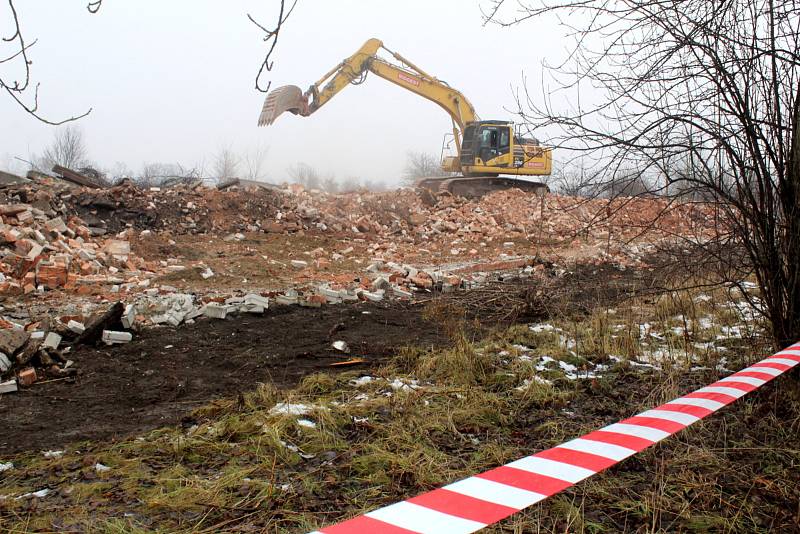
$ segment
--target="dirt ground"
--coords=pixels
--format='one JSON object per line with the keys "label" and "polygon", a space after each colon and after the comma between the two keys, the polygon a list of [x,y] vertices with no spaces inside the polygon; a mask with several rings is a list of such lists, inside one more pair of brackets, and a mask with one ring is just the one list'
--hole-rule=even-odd
{"label": "dirt ground", "polygon": [[[320,308],[274,307],[263,316],[248,316],[219,321],[204,321],[178,328],[146,329],[127,345],[111,347],[82,347],[71,356],[81,371],[76,381],[42,382],[15,395],[0,396],[0,454],[59,447],[71,442],[85,440],[109,440],[180,422],[194,408],[220,397],[230,397],[252,389],[258,382],[270,382],[280,387],[294,386],[300,378],[314,372],[360,368],[356,366],[330,367],[334,363],[358,357],[368,361],[360,367],[373,366],[396,353],[399,348],[408,345],[427,347],[440,346],[448,341],[438,326],[423,319],[420,306],[402,304],[380,305],[363,303],[346,306],[327,306]],[[345,354],[331,347],[334,340],[342,340],[348,343],[351,353]]]}
{"label": "dirt ground", "polygon": [[[313,308],[275,306],[262,316],[241,316],[222,321],[204,321],[175,328],[149,328],[136,335],[130,344],[111,347],[80,347],[70,357],[81,371],[76,380],[41,382],[14,395],[0,396],[0,424],[9,431],[0,435],[0,454],[56,448],[81,440],[114,440],[163,426],[193,423],[188,417],[192,410],[217,398],[230,398],[253,389],[257,383],[270,383],[280,388],[291,388],[309,373],[372,368],[397,354],[399,348],[412,346],[423,349],[446,346],[449,341],[440,321],[424,319],[425,307],[434,300],[463,311],[476,333],[500,323],[524,322],[567,313],[580,313],[600,303],[610,304],[640,292],[652,290],[659,271],[619,270],[609,265],[582,267],[552,280],[552,284],[512,277],[470,292],[439,294],[412,304],[395,301],[378,304],[364,303]],[[345,340],[351,351],[348,355],[331,347],[334,340]],[[334,366],[330,364],[358,357],[367,361],[356,365]]]}

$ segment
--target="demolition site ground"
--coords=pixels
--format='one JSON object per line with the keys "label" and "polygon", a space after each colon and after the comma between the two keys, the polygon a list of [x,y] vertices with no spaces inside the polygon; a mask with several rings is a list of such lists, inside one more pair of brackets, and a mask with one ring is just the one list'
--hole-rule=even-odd
{"label": "demolition site ground", "polygon": [[[701,387],[759,359],[772,349],[764,320],[753,306],[758,291],[747,279],[734,286],[715,283],[711,273],[679,267],[697,258],[689,243],[719,230],[721,224],[701,205],[666,206],[662,200],[594,201],[503,192],[473,201],[443,197],[430,207],[411,192],[333,196],[304,191],[136,190],[130,185],[101,190],[45,184],[7,191],[5,280],[0,343],[19,338],[4,378],[14,377],[18,390],[0,395],[0,527],[3,532],[308,532],[558,444]],[[799,532],[800,517],[800,389],[795,372],[601,474],[485,530],[493,532]],[[100,337],[107,332],[131,335],[130,341],[108,346]],[[60,336],[47,347],[40,341],[52,332]],[[653,223],[654,214],[666,212],[666,222]]]}
{"label": "demolition site ground", "polygon": [[193,409],[216,398],[234,396],[254,389],[258,383],[269,383],[282,388],[294,386],[304,376],[317,372],[334,372],[337,364],[350,359],[331,347],[332,338],[345,340],[364,363],[355,364],[356,369],[374,366],[384,361],[402,347],[411,344],[426,347],[442,346],[447,339],[435,325],[421,319],[419,308],[398,303],[390,306],[371,304],[313,309],[278,307],[263,315],[239,320],[217,321],[180,327],[145,330],[133,343],[121,347],[80,349],[73,357],[82,372],[79,377],[41,385],[16,396],[3,399],[0,423],[5,430],[0,438],[0,454],[60,446],[73,441],[112,439],[162,426],[181,423]]}

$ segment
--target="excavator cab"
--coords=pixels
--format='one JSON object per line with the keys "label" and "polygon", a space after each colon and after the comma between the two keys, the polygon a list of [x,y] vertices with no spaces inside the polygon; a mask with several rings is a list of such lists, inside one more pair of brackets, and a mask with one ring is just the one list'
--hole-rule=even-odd
{"label": "excavator cab", "polygon": [[512,124],[502,121],[478,121],[466,124],[462,141],[460,162],[462,166],[510,166],[512,160],[507,156],[512,152],[513,146],[512,141],[514,137]]}

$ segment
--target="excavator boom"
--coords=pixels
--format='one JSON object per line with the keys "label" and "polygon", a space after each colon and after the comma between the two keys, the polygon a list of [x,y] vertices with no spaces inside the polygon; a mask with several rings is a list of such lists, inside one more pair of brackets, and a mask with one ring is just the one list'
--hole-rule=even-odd
{"label": "excavator boom", "polygon": [[[427,73],[400,55],[387,49],[379,39],[369,39],[358,51],[331,70],[304,93],[298,86],[282,86],[268,94],[259,119],[259,126],[269,125],[275,122],[278,116],[287,111],[304,116],[308,116],[323,106],[348,85],[359,82],[369,71],[389,81],[434,102],[445,110],[462,131],[464,124],[478,119],[473,106],[463,94]],[[382,59],[377,54],[380,49],[385,50],[406,67],[397,66]]]}

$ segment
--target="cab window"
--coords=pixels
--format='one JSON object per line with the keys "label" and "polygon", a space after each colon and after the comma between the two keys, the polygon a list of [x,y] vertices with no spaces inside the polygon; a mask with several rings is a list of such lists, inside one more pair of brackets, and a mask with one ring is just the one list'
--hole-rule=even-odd
{"label": "cab window", "polygon": [[506,128],[502,128],[500,132],[499,147],[498,146],[500,154],[508,153],[510,144],[510,129]]}
{"label": "cab window", "polygon": [[481,131],[481,148],[496,148],[498,145],[498,132],[496,128],[492,127],[484,127]]}

